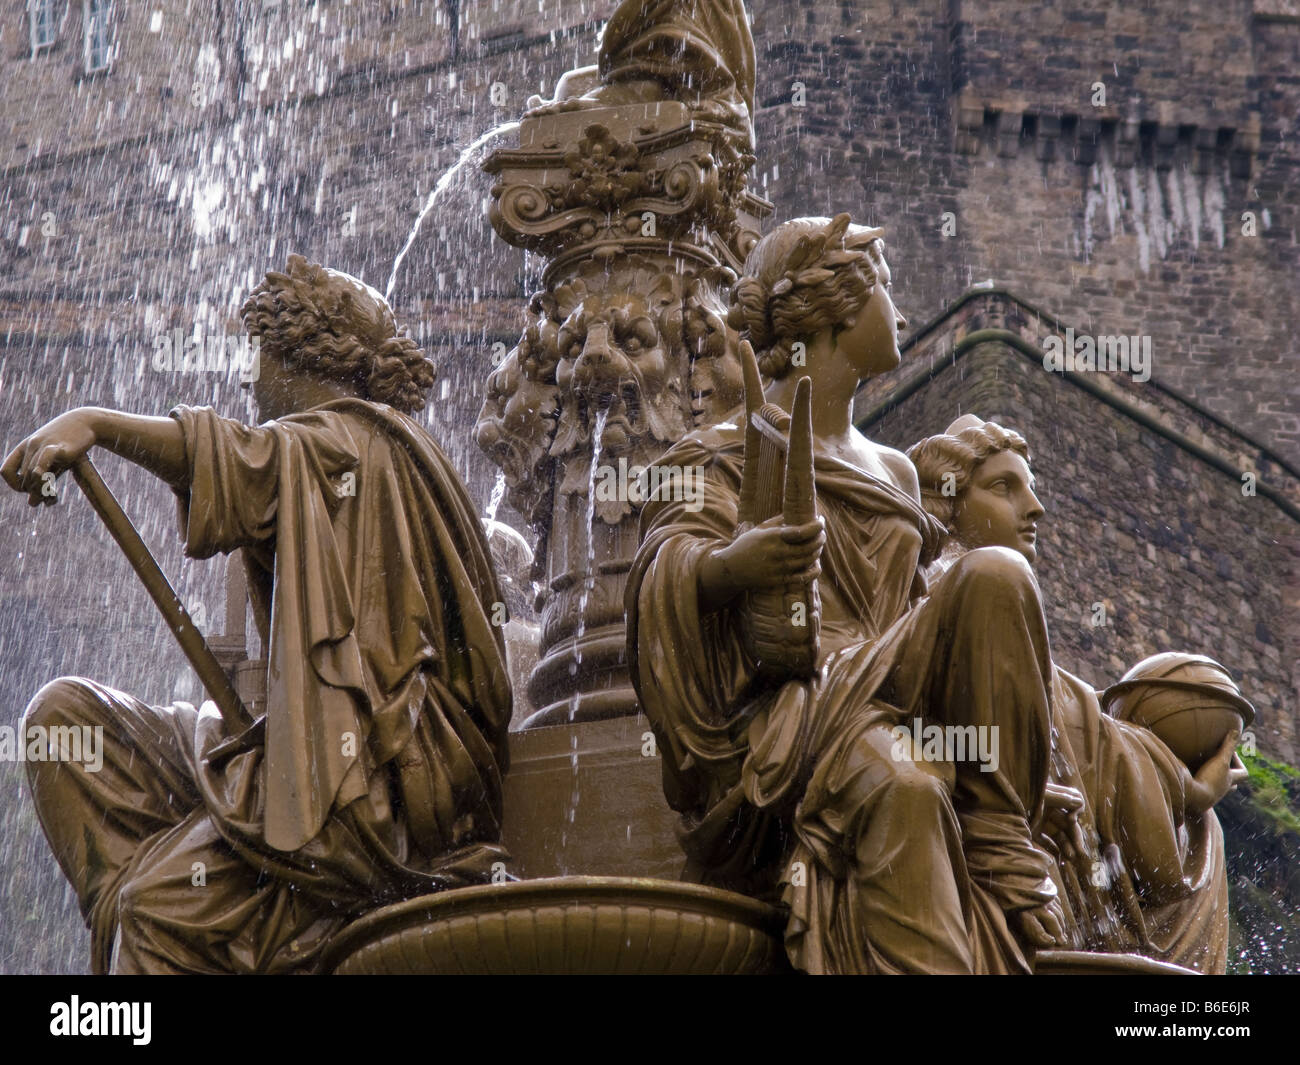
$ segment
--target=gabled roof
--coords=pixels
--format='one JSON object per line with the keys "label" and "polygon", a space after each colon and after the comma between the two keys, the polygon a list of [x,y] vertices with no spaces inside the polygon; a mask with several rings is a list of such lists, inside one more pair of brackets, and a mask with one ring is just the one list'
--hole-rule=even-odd
{"label": "gabled roof", "polygon": [[[864,385],[855,402],[854,423],[864,430],[920,390],[943,378],[968,352],[987,343],[1001,344],[1042,365],[1044,358],[1043,342],[1050,336],[1066,338],[1068,325],[1005,289],[986,284],[969,289],[938,316],[914,332],[901,347],[904,358],[898,370]],[[1056,375],[1169,441],[1239,484],[1244,471],[1256,473],[1256,493],[1270,500],[1291,519],[1300,524],[1300,471],[1265,445],[1154,377],[1139,383],[1128,373],[1064,371]],[[1074,335],[1083,336],[1089,331],[1081,328]]]}

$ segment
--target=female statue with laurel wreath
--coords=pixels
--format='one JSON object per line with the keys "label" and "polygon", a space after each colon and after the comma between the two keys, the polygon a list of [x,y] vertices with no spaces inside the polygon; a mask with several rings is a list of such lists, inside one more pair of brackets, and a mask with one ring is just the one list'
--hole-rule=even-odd
{"label": "female statue with laurel wreath", "polygon": [[[944,531],[921,506],[915,469],[903,455],[866,439],[851,426],[852,399],[861,380],[898,364],[897,329],[906,324],[894,308],[879,230],[857,227],[844,215],[788,221],[756,244],[734,289],[731,322],[747,338],[770,379],[764,400],[791,411],[798,376],[811,376],[817,520],[796,527],[776,517],[736,534],[745,438],[739,417],[691,435],[660,458],[662,463],[703,468],[702,509],[655,498],[646,504],[626,596],[633,681],[659,740],[667,798],[681,816],[688,878],[762,897],[781,897],[790,908],[785,947],[795,967],[811,972],[1027,972],[1032,948],[1065,946],[1061,910],[1050,876],[1051,860],[1032,840],[1048,773],[1051,664],[1038,587],[1024,558],[1000,547],[971,551],[928,592],[920,572],[938,553]],[[816,675],[777,682],[760,675],[743,639],[746,597],[756,590],[816,579],[821,594]],[[896,745],[890,729],[917,719],[989,729],[999,742],[994,763],[915,760]]]}

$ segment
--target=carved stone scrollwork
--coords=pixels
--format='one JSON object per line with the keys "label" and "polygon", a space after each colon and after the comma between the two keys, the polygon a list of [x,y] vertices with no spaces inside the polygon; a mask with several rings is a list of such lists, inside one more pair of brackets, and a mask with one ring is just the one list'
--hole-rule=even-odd
{"label": "carved stone scrollwork", "polygon": [[747,131],[726,120],[726,115],[669,99],[608,105],[592,99],[570,107],[538,107],[521,121],[519,147],[495,151],[483,168],[496,177],[488,215],[503,240],[544,256],[543,289],[531,298],[521,340],[492,374],[477,431],[478,443],[505,472],[508,500],[528,520],[537,543],[534,576],[542,584],[539,660],[528,686],[531,700],[539,709],[524,727],[636,712],[624,648],[623,594],[645,482],[637,480],[671,444],[696,426],[719,420],[742,396],[736,334],[726,324],[727,290],[772,206],[745,190],[746,174],[753,161]]}
{"label": "carved stone scrollwork", "polygon": [[771,206],[745,190],[745,175],[754,161],[745,140],[724,124],[698,119],[680,102],[663,101],[651,104],[592,109],[526,118],[521,131],[521,147],[494,152],[483,168],[499,179],[493,187],[489,218],[502,239],[556,260],[548,272],[548,281],[572,259],[587,259],[602,248],[604,255],[625,251],[662,249],[670,242],[705,266],[725,264],[737,269],[757,238],[759,221]]}

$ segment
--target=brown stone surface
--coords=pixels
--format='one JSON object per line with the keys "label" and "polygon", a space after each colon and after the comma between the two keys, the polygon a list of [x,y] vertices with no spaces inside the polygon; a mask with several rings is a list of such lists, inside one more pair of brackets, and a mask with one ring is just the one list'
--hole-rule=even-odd
{"label": "brown stone surface", "polygon": [[676,818],[664,799],[659,755],[642,753],[654,749],[648,722],[640,715],[603,721],[531,729],[511,735],[511,769],[506,779],[504,844],[511,854],[510,874],[527,878],[573,875],[678,878],[685,860],[675,837]]}

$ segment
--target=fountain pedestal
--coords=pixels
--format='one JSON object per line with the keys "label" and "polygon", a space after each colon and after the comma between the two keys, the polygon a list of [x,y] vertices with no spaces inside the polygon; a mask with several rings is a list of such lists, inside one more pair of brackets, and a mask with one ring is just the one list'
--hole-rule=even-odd
{"label": "fountain pedestal", "polygon": [[693,426],[716,420],[740,399],[735,337],[726,327],[722,290],[757,238],[759,223],[772,206],[745,190],[745,176],[753,161],[746,133],[676,100],[610,106],[572,100],[570,109],[543,108],[521,120],[518,147],[493,152],[483,167],[496,178],[490,220],[503,240],[544,257],[543,288],[531,300],[522,337],[491,377],[477,432],[479,443],[503,469],[511,505],[528,517],[537,543],[534,576],[542,584],[540,653],[527,690],[535,712],[524,728],[608,719],[637,712],[626,664],[623,596],[628,568],[637,545],[638,474]]}
{"label": "fountain pedestal", "polygon": [[510,854],[509,874],[522,878],[551,877],[577,874],[678,879],[685,860],[676,837],[677,816],[668,806],[663,793],[661,766],[647,722],[638,714],[604,721],[528,729],[511,735],[511,767],[505,782],[505,812],[502,842]]}

